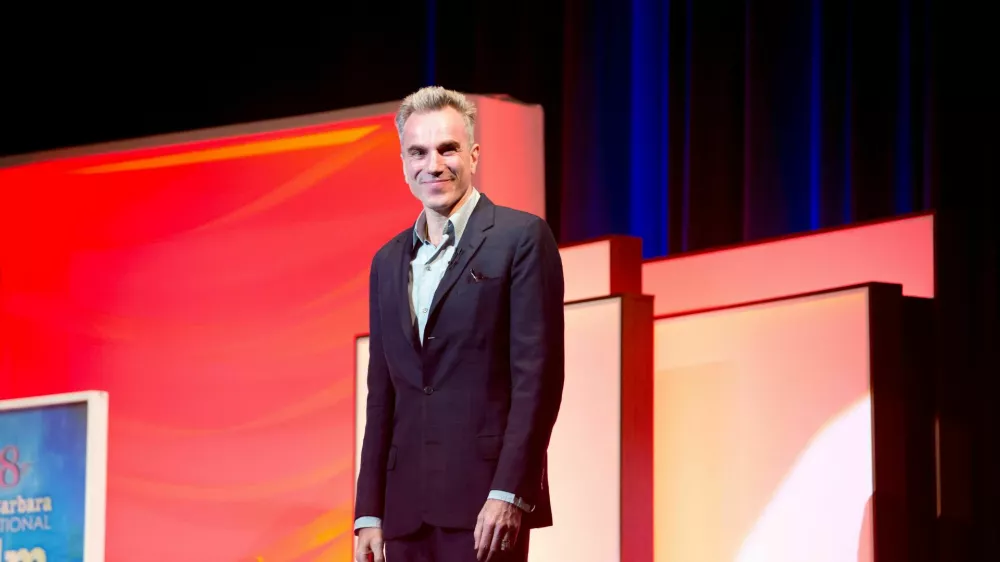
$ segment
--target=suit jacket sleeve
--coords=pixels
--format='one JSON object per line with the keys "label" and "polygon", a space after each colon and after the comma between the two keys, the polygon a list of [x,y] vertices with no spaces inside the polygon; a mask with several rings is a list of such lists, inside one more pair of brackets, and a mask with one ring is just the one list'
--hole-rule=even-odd
{"label": "suit jacket sleeve", "polygon": [[395,401],[395,392],[390,377],[382,341],[378,280],[378,254],[372,261],[370,276],[369,313],[370,328],[367,385],[366,425],[363,439],[356,498],[356,517],[383,517],[385,485],[385,469],[392,436],[392,423]]}
{"label": "suit jacket sleeve", "polygon": [[492,489],[508,491],[534,505],[540,489],[548,444],[560,406],[564,383],[564,282],[562,265],[556,242],[547,224],[536,218],[524,231],[514,255],[511,276],[510,311],[510,358],[512,391],[510,408],[504,441]]}

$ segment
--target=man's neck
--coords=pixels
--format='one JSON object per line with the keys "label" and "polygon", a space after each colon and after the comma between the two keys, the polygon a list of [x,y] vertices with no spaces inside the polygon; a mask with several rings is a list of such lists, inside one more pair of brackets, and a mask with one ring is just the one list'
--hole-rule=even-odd
{"label": "man's neck", "polygon": [[438,246],[441,242],[445,225],[451,216],[455,214],[468,200],[473,192],[471,186],[456,204],[446,211],[442,212],[425,207],[424,211],[425,219],[425,223],[427,230],[426,235],[433,246]]}

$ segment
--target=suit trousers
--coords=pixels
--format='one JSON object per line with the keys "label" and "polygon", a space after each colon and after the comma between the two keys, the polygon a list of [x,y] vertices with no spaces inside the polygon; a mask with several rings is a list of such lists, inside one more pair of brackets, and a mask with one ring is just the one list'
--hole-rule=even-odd
{"label": "suit trousers", "polygon": [[[417,532],[407,536],[386,541],[385,546],[386,562],[477,562],[477,552],[475,548],[474,532],[466,529],[445,529],[424,524]],[[521,529],[518,535],[517,542],[510,551],[499,551],[490,558],[491,562],[527,562],[529,529]]]}

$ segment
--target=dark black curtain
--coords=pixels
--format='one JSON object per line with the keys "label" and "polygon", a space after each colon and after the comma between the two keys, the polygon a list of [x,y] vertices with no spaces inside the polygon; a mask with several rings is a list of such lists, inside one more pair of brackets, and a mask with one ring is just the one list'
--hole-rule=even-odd
{"label": "dark black curtain", "polygon": [[937,401],[941,418],[950,422],[957,434],[945,454],[952,456],[951,470],[942,470],[943,484],[958,491],[957,500],[940,528],[942,560],[1000,560],[1000,414],[998,410],[1000,359],[1000,233],[997,160],[1000,149],[997,134],[1000,129],[1000,84],[990,76],[999,52],[995,22],[985,14],[986,3],[937,3],[933,4],[934,39],[934,138],[937,190],[933,204],[937,212],[936,251],[936,285]]}
{"label": "dark black curtain", "polygon": [[544,106],[548,218],[563,243],[614,233],[639,235],[649,257],[931,209],[938,213],[936,301],[937,400],[940,414],[969,446],[954,446],[943,485],[965,499],[941,521],[939,559],[1000,560],[1000,439],[994,380],[1000,376],[998,312],[997,140],[996,32],[983,4],[938,0],[672,0],[459,2],[454,0],[417,0],[401,8],[378,3],[339,5],[322,14],[269,5],[269,24],[255,32],[233,20],[196,33],[188,25],[161,27],[158,19],[81,25],[75,31],[42,29],[19,17],[0,40],[0,155],[301,114],[394,100],[429,82],[476,93],[503,93]]}

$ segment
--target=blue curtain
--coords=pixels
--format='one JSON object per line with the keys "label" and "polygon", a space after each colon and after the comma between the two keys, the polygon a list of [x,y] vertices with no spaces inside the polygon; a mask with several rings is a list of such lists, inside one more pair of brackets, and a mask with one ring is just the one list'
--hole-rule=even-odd
{"label": "blue curtain", "polygon": [[567,47],[563,62],[572,81],[563,87],[574,94],[563,105],[561,233],[565,240],[577,240],[612,232],[640,236],[649,257],[930,209],[934,182],[931,176],[929,18],[924,0],[869,3],[852,1],[791,0],[755,1],[631,0],[570,3],[565,19]]}

